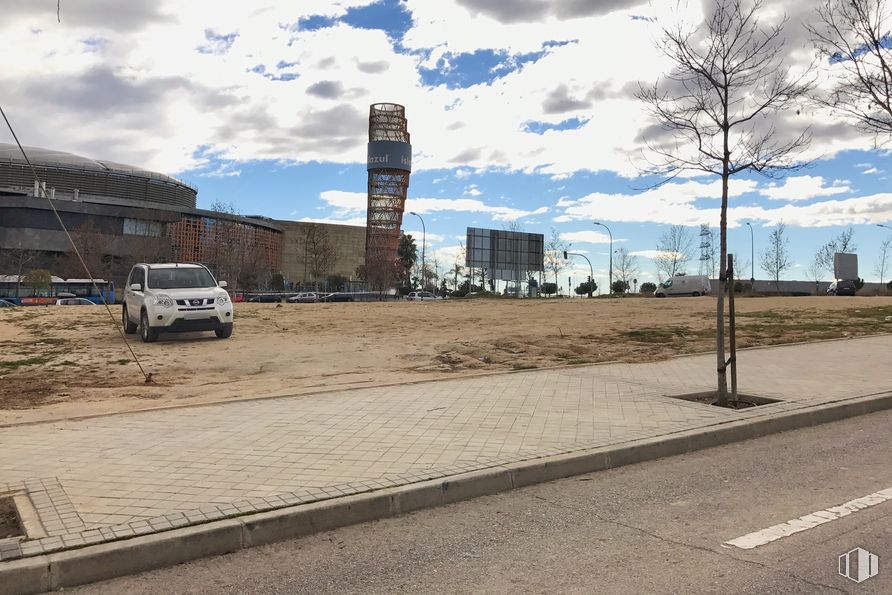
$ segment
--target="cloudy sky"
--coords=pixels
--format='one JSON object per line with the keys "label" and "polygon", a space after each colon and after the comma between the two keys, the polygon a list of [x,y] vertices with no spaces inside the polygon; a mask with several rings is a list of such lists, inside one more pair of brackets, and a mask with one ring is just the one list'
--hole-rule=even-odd
{"label": "cloudy sky", "polygon": [[[718,226],[720,184],[712,177],[685,177],[648,191],[655,180],[642,176],[644,143],[653,124],[633,95],[640,81],[653,83],[668,67],[654,47],[660,28],[678,18],[695,24],[703,18],[701,4],[628,0],[305,0],[299,2],[214,0],[61,0],[61,22],[57,22],[56,0],[0,0],[0,99],[24,143],[150,168],[175,175],[199,187],[199,206],[231,201],[241,213],[364,225],[368,104],[385,101],[405,104],[412,138],[414,163],[407,209],[421,213],[427,226],[428,254],[437,253],[444,268],[451,265],[467,226],[502,228],[512,225],[549,235],[552,228],[593,261],[598,279],[607,275],[607,235],[591,221],[608,223],[617,246],[640,254],[641,280],[657,275],[649,256],[669,224]],[[779,132],[790,135],[809,127],[814,138],[806,156],[814,165],[778,181],[743,175],[732,182],[729,243],[745,262],[750,262],[749,220],[755,228],[756,266],[772,226],[785,221],[796,266],[784,276],[803,279],[819,245],[849,225],[854,226],[862,276],[872,281],[878,245],[887,235],[876,223],[892,223],[891,156],[847,124],[804,104],[780,119]],[[787,10],[788,64],[797,69],[815,59],[802,23],[811,18],[810,2],[788,3],[768,0],[763,18],[769,22]],[[407,214],[404,229],[420,238],[419,220]],[[588,266],[569,271],[576,283]],[[3,129],[0,142],[12,141]]]}

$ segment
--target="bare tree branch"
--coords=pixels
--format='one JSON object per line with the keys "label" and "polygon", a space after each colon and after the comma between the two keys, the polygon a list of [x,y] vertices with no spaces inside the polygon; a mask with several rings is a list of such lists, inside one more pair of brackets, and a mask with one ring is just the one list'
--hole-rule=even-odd
{"label": "bare tree branch", "polygon": [[[671,71],[651,86],[640,85],[637,95],[659,127],[658,134],[646,140],[648,167],[642,172],[667,178],[691,171],[719,175],[722,181],[719,274],[721,281],[726,280],[728,183],[731,176],[750,171],[769,177],[776,177],[805,166],[801,156],[811,139],[807,130],[792,139],[782,137],[777,131],[776,122],[786,112],[793,112],[797,102],[806,98],[815,84],[808,71],[795,76],[785,64],[783,33],[787,19],[768,25],[760,23],[762,0],[712,0],[703,23],[699,27],[678,26],[665,28],[658,48],[673,64]],[[717,291],[716,326],[716,348],[719,402],[727,399],[726,363],[724,353],[724,287]]]}
{"label": "bare tree branch", "polygon": [[887,0],[824,0],[817,10],[820,23],[807,27],[821,56],[833,67],[837,74],[835,87],[826,94],[819,94],[814,98],[837,114],[853,121],[863,131],[874,136],[876,145],[887,144],[892,137],[892,36],[889,31],[892,21]]}

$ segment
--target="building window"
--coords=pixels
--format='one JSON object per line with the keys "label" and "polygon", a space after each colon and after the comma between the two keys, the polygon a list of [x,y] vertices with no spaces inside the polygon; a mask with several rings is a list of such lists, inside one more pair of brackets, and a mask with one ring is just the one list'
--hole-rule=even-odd
{"label": "building window", "polygon": [[134,235],[160,237],[163,230],[161,222],[136,219],[124,218],[123,235]]}

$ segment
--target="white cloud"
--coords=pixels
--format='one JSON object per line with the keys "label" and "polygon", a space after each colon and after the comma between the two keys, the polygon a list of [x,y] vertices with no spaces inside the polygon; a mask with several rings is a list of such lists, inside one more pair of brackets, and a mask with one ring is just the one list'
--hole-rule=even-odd
{"label": "white cloud", "polygon": [[357,226],[365,227],[367,222],[366,217],[357,217],[346,219],[316,218],[305,217],[298,220],[298,221],[325,224],[327,224]]}
{"label": "white cloud", "polygon": [[[526,217],[547,213],[550,209],[544,206],[531,210],[527,210],[504,206],[489,205],[477,199],[463,198],[421,198],[417,197],[406,199],[405,213],[412,211],[424,214],[448,211],[457,212],[490,214],[494,221],[513,221]],[[320,198],[327,204],[335,209],[339,217],[366,211],[367,207],[367,197],[366,193],[334,190],[320,192]]]}
{"label": "white cloud", "polygon": [[406,211],[415,211],[423,214],[442,211],[449,211],[473,213],[485,213],[490,215],[494,221],[512,221],[533,215],[543,214],[549,211],[549,207],[540,207],[534,210],[526,210],[509,207],[488,205],[479,200],[474,199],[410,198],[406,204]]}
{"label": "white cloud", "polygon": [[630,254],[634,256],[638,256],[649,259],[653,260],[660,257],[664,256],[670,257],[674,252],[669,252],[657,250],[652,250],[645,250],[631,251]]}
{"label": "white cloud", "polygon": [[465,195],[474,196],[480,196],[482,193],[477,186],[478,185],[473,184],[465,188],[464,193]]}
{"label": "white cloud", "polygon": [[[567,242],[577,242],[593,244],[610,244],[610,238],[608,234],[604,232],[593,230],[581,230],[583,231],[565,232],[560,234],[561,239]],[[627,240],[621,239],[614,239],[613,242],[622,242]]]}
{"label": "white cloud", "polygon": [[[569,220],[597,220],[621,222],[650,222],[662,224],[691,226],[706,223],[714,227],[718,226],[720,217],[719,182],[704,183],[694,179],[683,182],[667,184],[638,194],[621,194],[593,193],[576,200],[562,200],[556,205],[564,210],[564,217]],[[728,213],[729,227],[738,227],[745,221],[760,221],[770,226],[784,221],[788,225],[806,227],[881,223],[892,219],[892,194],[884,193],[841,199],[825,200],[805,205],[791,203],[775,208],[767,208],[746,202],[743,196],[760,190],[755,182],[747,180],[732,180],[729,190],[731,197]]]}
{"label": "white cloud", "polygon": [[847,181],[839,180],[834,180],[831,186],[825,186],[824,177],[806,175],[790,177],[784,180],[783,184],[772,184],[759,190],[759,193],[773,200],[798,201],[812,199],[817,197],[828,196],[850,192],[852,190]]}
{"label": "white cloud", "polygon": [[[596,192],[576,200],[560,199],[556,205],[564,210],[564,215],[570,219],[596,221],[647,221],[669,224],[696,225],[703,223],[717,225],[721,191],[721,181],[705,182],[697,180],[688,180],[683,182],[666,184],[637,194],[612,194]],[[752,180],[732,179],[729,185],[729,196],[734,197],[755,190],[758,184]],[[716,208],[708,209],[699,209],[695,202],[712,200]]]}
{"label": "white cloud", "polygon": [[[201,148],[222,159],[237,162],[265,159],[294,163],[322,162],[360,163],[365,160],[367,106],[386,88],[387,98],[406,105],[418,170],[451,169],[460,180],[487,170],[538,172],[561,180],[574,172],[601,170],[634,177],[644,131],[652,124],[631,92],[637,81],[654,81],[668,66],[651,44],[677,3],[642,2],[634,10],[653,21],[631,20],[628,10],[608,10],[614,3],[527,1],[510,9],[539,17],[530,21],[494,18],[495,10],[508,4],[491,2],[487,11],[468,10],[466,0],[410,0],[401,4],[412,12],[412,24],[401,45],[419,53],[398,52],[384,31],[340,25],[315,31],[288,30],[301,16],[342,16],[348,8],[373,4],[373,0],[304,0],[296,4],[269,0],[246,2],[212,0],[129,2],[112,11],[101,11],[107,2],[64,2],[61,24],[45,2],[6,2],[0,30],[4,43],[4,67],[0,73],[6,108],[26,142],[172,173],[208,164],[196,154]],[[424,85],[418,66],[434,67],[438,58],[483,49],[508,53],[543,52],[542,57],[502,77],[463,89]],[[870,139],[859,137],[847,123],[829,121],[822,112],[803,111],[795,126],[814,125],[815,139],[809,155],[830,155],[849,148],[870,148]],[[578,128],[532,133],[523,126],[531,120],[555,125],[571,117],[585,123]],[[794,67],[811,62],[811,55],[792,43],[788,63]],[[702,3],[690,2],[685,10],[689,23],[702,17]],[[789,3],[767,0],[768,19]],[[591,56],[614,56],[631,41],[634,45],[618,59],[591,60]],[[103,38],[104,43],[87,47],[82,40]],[[554,94],[558,85],[566,88],[564,100]],[[797,18],[812,12],[797,8]],[[790,32],[799,24],[791,18]]]}
{"label": "white cloud", "polygon": [[368,203],[367,194],[362,193],[332,190],[320,192],[320,198],[330,206],[335,208],[343,212],[353,212],[366,211]]}
{"label": "white cloud", "polygon": [[[464,248],[460,245],[451,245],[449,246],[436,247],[435,253],[440,261],[441,266],[445,269],[451,268],[456,261],[464,267]],[[459,279],[463,276],[460,274]]]}
{"label": "white cloud", "polygon": [[875,167],[871,167],[869,168],[864,170],[862,173],[866,175],[878,174],[883,173],[883,170],[879,170],[879,169]]}
{"label": "white cloud", "polygon": [[420,241],[424,237],[427,244],[429,247],[432,243],[441,242],[446,238],[444,236],[439,234],[428,232],[425,235],[424,230],[413,230],[403,229],[404,233],[412,236]]}

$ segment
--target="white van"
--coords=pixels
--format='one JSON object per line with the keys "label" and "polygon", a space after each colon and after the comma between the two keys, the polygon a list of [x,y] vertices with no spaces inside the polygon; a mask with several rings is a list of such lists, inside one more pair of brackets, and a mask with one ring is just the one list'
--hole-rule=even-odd
{"label": "white van", "polygon": [[709,294],[711,290],[710,282],[708,277],[704,275],[683,275],[672,277],[657,287],[654,293],[655,297],[680,296],[699,296]]}

